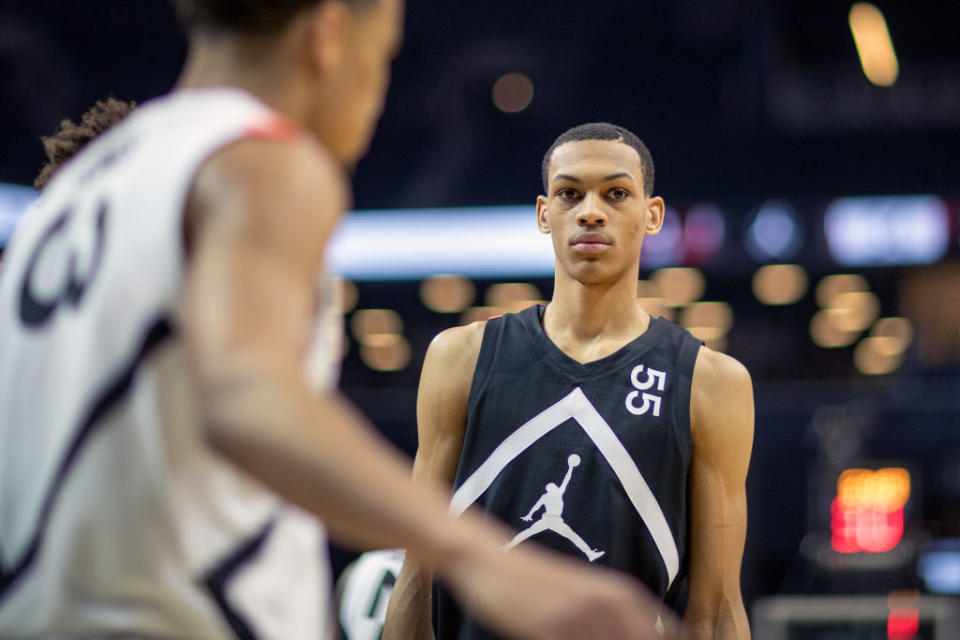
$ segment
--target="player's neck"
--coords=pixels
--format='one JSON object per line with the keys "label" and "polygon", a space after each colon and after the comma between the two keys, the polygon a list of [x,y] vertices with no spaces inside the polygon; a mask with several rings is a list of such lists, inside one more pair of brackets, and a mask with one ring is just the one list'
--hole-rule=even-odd
{"label": "player's neck", "polygon": [[232,87],[241,89],[255,96],[276,111],[298,122],[302,122],[306,119],[309,98],[305,83],[298,76],[296,65],[289,64],[290,52],[285,51],[287,44],[282,41],[258,41],[255,36],[246,37],[210,34],[192,39],[186,64],[177,84],[177,88]]}
{"label": "player's neck", "polygon": [[638,303],[636,291],[636,278],[622,278],[612,283],[594,284],[585,284],[568,277],[561,276],[556,279],[553,297],[544,318],[544,329],[548,336],[560,347],[562,342],[570,345],[594,343],[599,340],[616,344],[625,344],[645,331],[649,325],[649,316]]}

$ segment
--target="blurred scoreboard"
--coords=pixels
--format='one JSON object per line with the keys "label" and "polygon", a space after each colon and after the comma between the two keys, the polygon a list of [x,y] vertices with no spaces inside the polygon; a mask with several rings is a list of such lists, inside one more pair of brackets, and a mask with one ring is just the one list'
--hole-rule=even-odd
{"label": "blurred scoreboard", "polygon": [[915,594],[880,596],[786,596],[761,599],[754,605],[752,635],[759,640],[956,640],[960,635],[960,601],[943,597],[920,596]]}
{"label": "blurred scoreboard", "polygon": [[819,566],[830,571],[858,571],[887,570],[908,565],[914,561],[919,547],[928,536],[919,528],[910,526],[919,519],[919,488],[916,475],[906,463],[863,462],[848,467],[815,470],[810,475],[810,491],[808,519],[808,534],[803,545],[804,553]]}
{"label": "blurred scoreboard", "polygon": [[836,483],[836,495],[831,502],[831,548],[838,553],[882,553],[892,550],[902,541],[904,532],[904,511],[911,494],[911,480],[909,471],[901,467],[884,467],[879,469],[851,468],[841,472]]}

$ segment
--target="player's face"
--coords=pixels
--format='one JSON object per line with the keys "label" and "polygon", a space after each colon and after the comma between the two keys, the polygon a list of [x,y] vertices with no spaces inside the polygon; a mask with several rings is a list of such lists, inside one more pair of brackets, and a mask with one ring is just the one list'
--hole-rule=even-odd
{"label": "player's face", "polygon": [[644,237],[658,232],[663,221],[664,203],[660,197],[649,197],[644,193],[640,156],[631,146],[615,141],[588,140],[562,144],[553,152],[548,171],[548,194],[537,199],[538,225],[543,232],[551,234],[558,267],[575,279],[585,283],[601,283],[624,277],[637,278],[640,251]]}
{"label": "player's face", "polygon": [[343,42],[338,65],[328,73],[325,91],[327,99],[317,127],[332,152],[348,165],[354,164],[367,150],[383,108],[390,77],[390,66],[399,49],[402,36],[403,0],[377,0],[369,6],[350,11],[343,33]]}

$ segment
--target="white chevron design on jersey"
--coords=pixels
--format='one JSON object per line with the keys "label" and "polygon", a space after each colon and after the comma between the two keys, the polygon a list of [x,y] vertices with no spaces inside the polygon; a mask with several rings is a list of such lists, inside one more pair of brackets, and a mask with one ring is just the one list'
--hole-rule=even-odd
{"label": "white chevron design on jersey", "polygon": [[679,569],[679,555],[675,540],[661,508],[632,458],[611,428],[585,395],[581,388],[577,387],[565,397],[524,424],[503,441],[454,494],[450,507],[451,512],[460,515],[487,490],[499,474],[518,456],[541,438],[571,418],[575,420],[593,442],[610,465],[638,514],[646,525],[662,557],[668,576],[668,588],[672,585]]}

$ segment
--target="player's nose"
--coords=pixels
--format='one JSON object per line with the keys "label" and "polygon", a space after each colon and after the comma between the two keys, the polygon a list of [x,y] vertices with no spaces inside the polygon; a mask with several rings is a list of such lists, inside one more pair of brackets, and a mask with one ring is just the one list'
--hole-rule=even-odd
{"label": "player's nose", "polygon": [[581,202],[577,212],[577,222],[579,226],[604,226],[607,220],[607,216],[604,209],[602,201],[596,195],[590,194]]}

